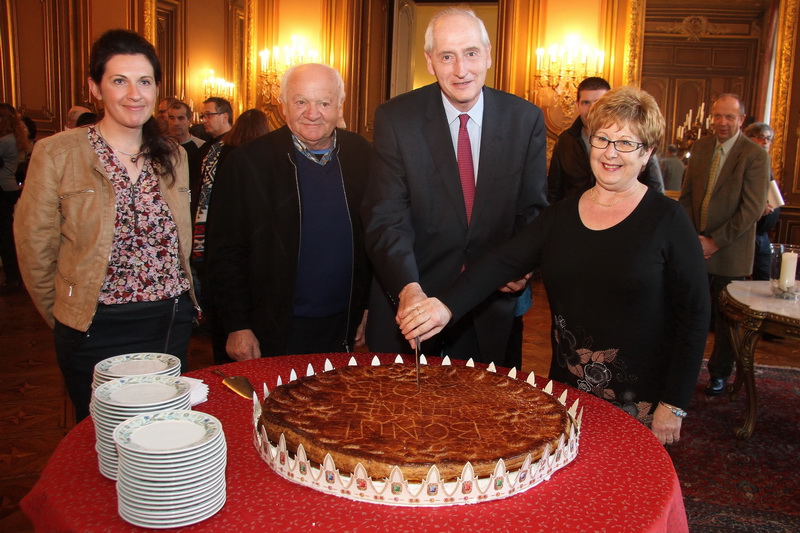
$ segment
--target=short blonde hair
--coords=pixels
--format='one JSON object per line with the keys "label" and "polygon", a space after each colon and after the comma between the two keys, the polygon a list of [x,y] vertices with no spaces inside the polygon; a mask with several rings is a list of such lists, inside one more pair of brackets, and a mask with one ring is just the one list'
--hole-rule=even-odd
{"label": "short blonde hair", "polygon": [[664,138],[665,130],[665,120],[654,98],[648,93],[640,89],[629,86],[623,86],[608,91],[591,107],[588,117],[588,129],[591,136],[598,130],[613,124],[620,126],[626,125],[630,127],[644,145],[643,149],[657,148]]}

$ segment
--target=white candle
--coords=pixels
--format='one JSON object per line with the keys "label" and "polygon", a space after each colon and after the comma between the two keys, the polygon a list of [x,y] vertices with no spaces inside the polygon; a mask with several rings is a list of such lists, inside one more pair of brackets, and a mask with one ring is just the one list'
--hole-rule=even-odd
{"label": "white candle", "polygon": [[782,254],[779,285],[781,289],[787,291],[793,289],[795,285],[795,281],[798,258],[798,254],[793,252],[783,252]]}
{"label": "white candle", "polygon": [[270,54],[268,50],[262,50],[259,54],[261,62],[261,72],[266,72],[266,71],[268,67],[269,58]]}

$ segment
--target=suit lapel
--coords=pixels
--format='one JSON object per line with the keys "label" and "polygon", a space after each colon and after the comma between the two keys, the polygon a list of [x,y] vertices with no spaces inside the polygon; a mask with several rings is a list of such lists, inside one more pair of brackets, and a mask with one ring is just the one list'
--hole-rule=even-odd
{"label": "suit lapel", "polygon": [[494,94],[491,90],[484,88],[483,92],[484,100],[484,107],[478,173],[472,219],[472,223],[480,222],[481,213],[491,208],[489,200],[497,178],[497,170],[506,168],[501,158],[501,154],[505,153],[502,123],[498,119],[502,114]]}
{"label": "suit lapel", "polygon": [[467,224],[465,207],[457,163],[449,128],[441,99],[441,91],[438,84],[434,84],[431,96],[428,100],[426,112],[426,122],[423,133],[434,163],[433,176],[438,176],[447,194],[447,200],[459,214],[459,219],[465,228]]}

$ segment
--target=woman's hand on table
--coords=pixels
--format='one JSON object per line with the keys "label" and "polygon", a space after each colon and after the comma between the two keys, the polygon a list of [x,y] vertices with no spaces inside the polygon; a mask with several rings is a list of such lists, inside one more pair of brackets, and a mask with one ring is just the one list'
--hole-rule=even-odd
{"label": "woman's hand on table", "polygon": [[251,329],[245,329],[232,332],[228,336],[226,344],[226,350],[229,356],[236,361],[242,361],[261,358],[260,345],[256,337]]}
{"label": "woman's hand on table", "polygon": [[413,349],[413,341],[417,336],[423,341],[428,339],[439,333],[449,322],[452,317],[450,310],[437,298],[427,298],[411,306],[399,309],[397,316],[401,331],[406,339],[412,342]]}
{"label": "woman's hand on table", "polygon": [[682,422],[682,418],[675,415],[670,409],[659,403],[653,415],[652,431],[662,445],[677,443],[680,439],[680,431]]}

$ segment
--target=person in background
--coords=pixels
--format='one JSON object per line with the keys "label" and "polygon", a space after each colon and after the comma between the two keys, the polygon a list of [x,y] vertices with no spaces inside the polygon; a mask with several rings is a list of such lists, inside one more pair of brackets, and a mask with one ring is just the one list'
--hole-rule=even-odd
{"label": "person in background", "polygon": [[[203,326],[212,336],[212,348],[215,364],[221,364],[233,361],[226,352],[227,334],[218,315],[219,304],[215,302],[214,289],[208,283],[208,269],[202,269],[195,280],[196,287],[202,287],[198,294],[206,320]],[[225,160],[234,149],[248,142],[269,132],[268,119],[263,111],[256,109],[249,109],[241,114],[224,138],[217,165],[220,170]],[[206,229],[209,232],[214,202],[210,201]],[[216,185],[221,176],[218,170],[215,180]]]}
{"label": "person in background", "polygon": [[36,139],[37,135],[37,127],[35,121],[27,115],[23,115],[21,118],[27,129],[28,133],[28,137],[29,143],[32,147]]}
{"label": "person in background", "polygon": [[[756,224],[755,252],[752,279],[757,280],[770,280],[771,246],[770,233],[777,224],[780,216],[780,207],[773,206],[768,202],[764,212]],[[748,126],[745,130],[745,135],[769,152],[774,135],[773,131],[767,123],[757,122]],[[774,180],[773,172],[770,167],[770,181]]]}
{"label": "person in background", "polygon": [[[362,209],[366,244],[376,275],[370,294],[370,318],[367,325],[367,345],[374,352],[408,353],[412,350],[397,329],[396,313],[431,294],[435,295],[451,283],[461,272],[496,244],[508,240],[546,206],[546,144],[544,119],[540,108],[513,95],[484,86],[491,63],[491,45],[483,22],[469,9],[453,7],[436,12],[425,33],[425,55],[429,71],[438,81],[392,99],[376,108],[372,174]],[[526,286],[530,273],[522,273],[519,279],[500,287],[469,315],[461,318],[457,326],[422,347],[423,353],[516,367],[516,362],[505,362],[519,293]]]}
{"label": "person in background", "polygon": [[7,293],[17,290],[21,285],[21,277],[16,254],[13,230],[14,210],[20,195],[21,188],[17,176],[18,165],[30,149],[29,134],[16,109],[8,103],[0,103],[0,160],[2,164],[0,168],[0,259],[2,263],[5,279],[0,286],[0,293]]}
{"label": "person in background", "polygon": [[357,134],[335,128],[342,112],[346,89],[338,72],[325,64],[299,64],[288,69],[281,80],[280,103],[287,125],[233,149],[221,169],[212,203],[208,258],[215,304],[227,334],[227,354],[236,361],[276,355],[352,351],[357,344],[363,344],[363,329],[371,273],[363,246],[363,234],[359,211],[368,177],[369,143]]}
{"label": "person in background", "polygon": [[78,421],[88,416],[94,365],[111,356],[134,352],[162,352],[177,356],[186,369],[186,355],[196,309],[188,260],[191,247],[187,158],[177,144],[161,135],[153,111],[163,73],[154,47],[139,34],[125,30],[108,30],[93,44],[89,59],[89,87],[93,97],[104,105],[104,117],[95,125],[70,130],[39,141],[35,146],[24,191],[18,204],[14,226],[22,278],[38,310],[53,330],[57,358]]}
{"label": "person in background", "polygon": [[95,124],[98,120],[98,115],[94,113],[83,113],[76,122],[76,127],[89,126],[87,125]]}
{"label": "person in background", "polygon": [[157,107],[156,119],[162,134],[166,135],[168,131],[169,125],[167,118],[167,111],[172,105],[180,101],[174,97],[168,97],[160,100]]}
{"label": "person in background", "polygon": [[83,106],[72,106],[68,111],[66,117],[66,121],[64,125],[64,130],[72,129],[76,127],[76,123],[78,119],[82,114],[87,113],[91,113],[91,110]]}
{"label": "person in background", "polygon": [[221,97],[211,97],[204,101],[202,108],[201,115],[206,132],[213,138],[199,149],[200,169],[200,189],[195,206],[194,200],[191,209],[194,221],[191,263],[196,284],[196,289],[201,301],[203,297],[202,283],[206,278],[205,248],[207,219],[215,180],[226,135],[231,130],[233,123],[233,113],[231,103]]}
{"label": "person in background", "polygon": [[660,165],[664,181],[664,186],[665,190],[680,190],[681,188],[685,167],[678,155],[678,149],[676,145],[670,144],[667,148],[667,157],[660,160]]}
{"label": "person in background", "polygon": [[[553,149],[548,176],[548,201],[551,205],[565,198],[576,196],[592,187],[594,183],[594,177],[590,167],[589,156],[590,147],[587,120],[589,111],[596,101],[611,88],[607,81],[600,77],[588,77],[581,81],[577,89],[576,107],[578,115],[572,125],[560,134]],[[663,193],[664,186],[660,168],[656,156],[651,157],[638,180],[659,192]]]}
{"label": "person in background", "polygon": [[205,141],[191,134],[190,129],[192,112],[188,105],[179,101],[170,106],[167,111],[166,117],[168,124],[167,135],[176,141],[186,151],[190,174],[191,206],[192,219],[194,220],[201,186],[201,169],[200,148],[204,145]]}
{"label": "person in background", "polygon": [[31,152],[37,136],[37,126],[35,121],[27,115],[22,115],[21,119],[27,129],[29,145],[29,150],[21,154],[21,157],[17,167],[16,174],[17,182],[23,187],[26,178],[28,165]]}
{"label": "person in background", "polygon": [[724,317],[718,305],[720,293],[731,281],[744,279],[752,273],[754,257],[756,223],[765,210],[769,180],[769,157],[765,150],[740,133],[745,116],[745,105],[737,95],[723,94],[713,103],[710,114],[715,133],[700,139],[693,144],[679,200],[692,220],[705,257],[710,286],[715,338],[713,350],[708,363],[710,378],[705,391],[708,396],[723,394],[727,380],[733,371],[734,355]]}
{"label": "person in background", "polygon": [[220,160],[219,164],[221,165],[227,156],[234,149],[248,142],[269,132],[269,124],[267,115],[262,111],[258,109],[248,109],[240,115],[226,136],[220,156]]}
{"label": "person in background", "polygon": [[551,206],[519,234],[467,268],[454,284],[434,297],[401,309],[398,315],[405,339],[426,338],[447,330],[500,283],[540,266],[552,315],[552,354],[549,377],[607,400],[650,427],[662,445],[679,441],[683,419],[694,391],[704,352],[710,308],[702,251],[688,216],[679,204],[639,182],[637,178],[664,135],[665,121],[653,97],[634,87],[620,87],[603,94],[587,116],[591,150],[589,156],[595,184],[585,192]]}

